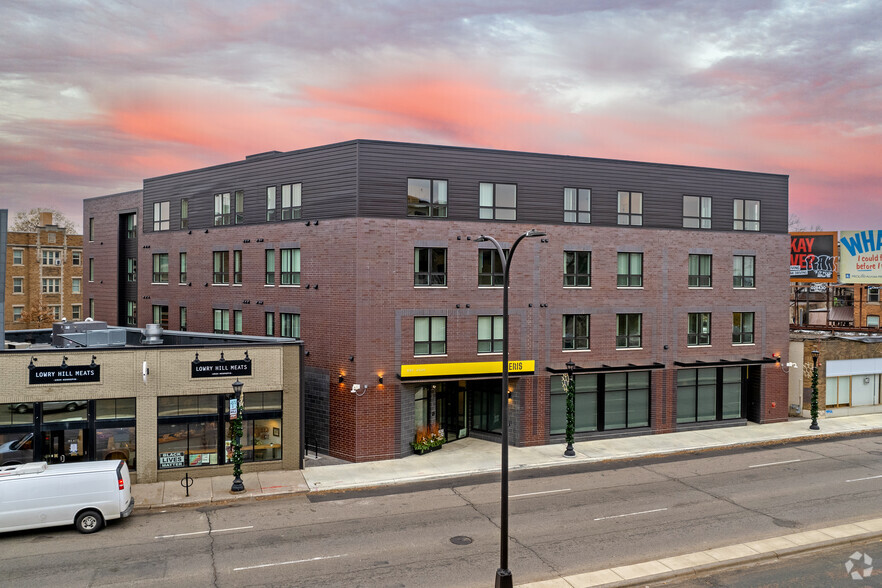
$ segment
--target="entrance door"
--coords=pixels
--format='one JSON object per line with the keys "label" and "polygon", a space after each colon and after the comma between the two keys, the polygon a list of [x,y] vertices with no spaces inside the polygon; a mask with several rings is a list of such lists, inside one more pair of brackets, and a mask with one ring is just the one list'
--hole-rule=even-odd
{"label": "entrance door", "polygon": [[467,400],[467,392],[465,388],[454,383],[448,383],[438,387],[436,398],[437,422],[444,431],[446,440],[450,441],[466,437],[468,433],[466,414]]}
{"label": "entrance door", "polygon": [[43,459],[49,463],[66,463],[86,460],[88,454],[85,446],[86,436],[83,429],[63,429],[59,430],[43,430],[42,435],[42,443]]}

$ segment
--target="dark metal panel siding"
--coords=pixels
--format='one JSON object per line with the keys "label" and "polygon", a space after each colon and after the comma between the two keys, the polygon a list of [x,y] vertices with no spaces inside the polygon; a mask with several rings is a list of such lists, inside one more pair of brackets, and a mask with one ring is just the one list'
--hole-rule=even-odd
{"label": "dark metal panel siding", "polygon": [[183,197],[189,199],[189,230],[214,229],[214,194],[244,190],[244,224],[266,225],[266,186],[277,185],[277,200],[280,204],[280,184],[302,183],[302,220],[348,217],[355,215],[356,169],[356,142],[350,142],[254,158],[212,167],[144,180],[144,200],[143,229],[145,233],[153,232],[153,206],[155,202],[170,201],[170,231],[180,230],[180,202]]}
{"label": "dark metal panel siding", "polygon": [[592,225],[611,226],[617,225],[617,194],[619,190],[640,191],[644,192],[644,226],[655,228],[682,228],[682,195],[712,196],[713,230],[729,231],[733,229],[733,201],[736,197],[761,200],[761,232],[787,233],[788,177],[782,175],[660,164],[466,148],[367,141],[359,141],[359,216],[400,217],[406,215],[406,186],[408,177],[448,179],[448,218],[452,220],[478,220],[478,185],[482,182],[516,183],[518,187],[518,221],[539,224],[563,224],[563,187],[591,188],[592,192]]}

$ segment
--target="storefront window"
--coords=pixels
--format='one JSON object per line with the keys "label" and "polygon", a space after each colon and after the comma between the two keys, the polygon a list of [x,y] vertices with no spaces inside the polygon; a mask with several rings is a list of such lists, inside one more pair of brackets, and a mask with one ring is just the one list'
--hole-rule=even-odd
{"label": "storefront window", "polygon": [[471,428],[475,430],[496,433],[501,433],[501,390],[499,381],[487,381],[492,382],[492,386],[481,389],[470,390],[472,402],[472,409],[471,413],[472,421]]}
{"label": "storefront window", "polygon": [[414,432],[428,426],[428,389],[424,385],[416,389],[414,400]]}
{"label": "storefront window", "polygon": [[[575,432],[597,431],[598,427],[597,401],[598,381],[597,375],[591,374],[575,375]],[[566,430],[566,391],[563,387],[561,376],[551,376],[551,434],[564,434]]]}
{"label": "storefront window", "polygon": [[604,425],[605,430],[649,426],[649,372],[606,373],[605,380],[605,393],[604,400],[605,404]]}
{"label": "storefront window", "polygon": [[34,403],[10,403],[8,404],[0,404],[0,426],[11,425],[31,425],[34,421]]}
{"label": "storefront window", "polygon": [[205,465],[218,465],[218,457],[217,422],[191,422],[189,423],[170,423],[158,425],[158,443],[159,465],[160,469],[183,467],[193,467]]}
{"label": "storefront window", "polygon": [[50,402],[46,402],[42,403],[43,413],[43,423],[50,423],[80,421],[85,421],[87,417],[88,400],[73,400],[72,401]]}
{"label": "storefront window", "polygon": [[106,399],[96,400],[96,420],[113,419],[132,419],[136,418],[136,403],[135,398],[122,398],[118,399]]}
{"label": "storefront window", "polygon": [[[280,460],[282,456],[281,419],[267,419],[243,420],[242,454],[244,462]],[[230,431],[230,422],[227,421],[225,427],[225,437],[226,463],[232,463],[232,441]]]}

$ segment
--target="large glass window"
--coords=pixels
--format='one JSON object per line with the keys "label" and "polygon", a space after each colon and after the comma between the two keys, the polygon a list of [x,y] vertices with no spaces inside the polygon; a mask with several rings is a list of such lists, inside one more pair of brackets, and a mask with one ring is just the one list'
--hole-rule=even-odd
{"label": "large glass window", "polygon": [[152,305],[153,317],[153,323],[160,325],[164,329],[168,329],[168,306],[164,305]]}
{"label": "large glass window", "polygon": [[564,222],[586,224],[590,223],[591,219],[591,190],[579,188],[564,188]]}
{"label": "large glass window", "polygon": [[677,371],[677,406],[676,423],[702,422],[742,417],[742,367],[737,367],[717,368],[683,369]]}
{"label": "large glass window", "polygon": [[60,293],[60,286],[61,282],[60,278],[41,278],[42,286],[42,293]]}
{"label": "large glass window", "polygon": [[[479,249],[479,262],[478,283],[479,287],[503,286],[504,278],[504,264],[499,255],[498,251],[495,249]],[[508,250],[504,250],[504,254],[508,255]]]}
{"label": "large glass window", "polygon": [[[137,302],[130,300],[126,300],[126,326],[137,326]],[[92,302],[90,298],[90,305]]]}
{"label": "large glass window", "polygon": [[237,309],[233,311],[233,334],[241,335],[243,331],[243,317],[242,310]]}
{"label": "large glass window", "polygon": [[[155,202],[153,208],[153,231],[164,231],[169,230],[170,206],[170,201],[165,201],[163,202]],[[94,240],[90,232],[90,241]]]}
{"label": "large glass window", "polygon": [[617,314],[617,321],[616,344],[616,348],[640,348],[642,345],[642,314]]}
{"label": "large glass window", "polygon": [[[594,374],[576,374],[575,379],[575,432],[588,432],[598,430],[598,376]],[[566,391],[562,385],[561,376],[551,376],[550,403],[550,434],[566,434]]]}
{"label": "large glass window", "polygon": [[242,284],[242,271],[243,273],[242,264],[242,250],[233,250],[233,284]]}
{"label": "large glass window", "polygon": [[42,249],[42,266],[52,266],[61,264],[61,251],[57,250],[46,249]]}
{"label": "large glass window", "polygon": [[228,192],[224,193],[219,193],[214,195],[214,226],[229,225],[231,222],[231,193]]}
{"label": "large glass window", "polygon": [[446,262],[447,248],[430,248],[418,247],[414,249],[414,286],[447,286],[446,273]]}
{"label": "large glass window", "polygon": [[407,207],[407,216],[447,217],[447,180],[418,179],[408,178]]}
{"label": "large glass window", "polygon": [[131,213],[126,215],[125,216],[125,222],[126,230],[125,235],[126,239],[135,239],[137,235],[137,213]]}
{"label": "large glass window", "polygon": [[270,337],[275,336],[274,317],[275,316],[274,312],[265,312],[265,335]]}
{"label": "large glass window", "polygon": [[750,344],[754,343],[754,312],[733,312],[733,325],[732,344]]}
{"label": "large glass window", "polygon": [[688,313],[687,345],[695,346],[702,345],[711,345],[711,313]]}
{"label": "large glass window", "polygon": [[711,229],[711,197],[687,196],[683,196],[683,228],[690,228]]}
{"label": "large glass window", "polygon": [[137,258],[131,258],[126,258],[126,270],[127,278],[126,278],[128,282],[137,282]]}
{"label": "large glass window", "polygon": [[291,313],[280,313],[280,336],[288,338],[300,338],[300,315]]}
{"label": "large glass window", "polygon": [[301,182],[300,183],[284,184],[281,187],[281,220],[295,220],[301,218],[302,186]]}
{"label": "large glass window", "polygon": [[218,464],[218,453],[217,420],[205,422],[179,422],[159,423],[157,427],[158,443],[159,469],[186,467],[194,467]]}
{"label": "large glass window", "polygon": [[734,230],[753,231],[760,231],[760,201],[756,200],[734,199]]}
{"label": "large glass window", "polygon": [[276,220],[277,201],[276,190],[276,186],[270,186],[266,188],[266,221],[270,222]]}
{"label": "large glass window", "polygon": [[275,249],[267,249],[265,252],[265,284],[271,286],[275,285]]}
{"label": "large glass window", "polygon": [[507,220],[516,220],[517,202],[517,186],[513,184],[491,183],[480,183],[479,206],[479,218],[484,219]]}
{"label": "large glass window", "polygon": [[495,316],[478,316],[478,353],[502,353],[502,346],[503,318],[500,314]]}
{"label": "large glass window", "polygon": [[751,288],[755,287],[755,256],[735,255],[733,258],[733,288]]}
{"label": "large glass window", "polygon": [[588,314],[569,314],[562,317],[563,328],[562,347],[563,350],[586,350],[590,349],[590,318]]}
{"label": "large glass window", "polygon": [[643,192],[618,191],[618,212],[617,221],[619,225],[628,225],[639,226],[643,224]]}
{"label": "large glass window", "polygon": [[213,332],[217,334],[222,334],[229,333],[229,309],[213,309],[213,324],[214,322]]}
{"label": "large glass window", "polygon": [[300,285],[301,261],[301,252],[299,248],[280,249],[281,263],[281,285]]}
{"label": "large glass window", "polygon": [[229,251],[215,251],[213,254],[213,273],[212,284],[229,284]]}
{"label": "large glass window", "polygon": [[701,254],[690,254],[688,257],[688,287],[712,287],[712,256]]}
{"label": "large glass window", "polygon": [[591,287],[591,251],[564,251],[564,287]]}
{"label": "large glass window", "polygon": [[244,191],[240,190],[235,192],[234,197],[235,214],[234,215],[234,224],[240,224],[244,223]]}
{"label": "large glass window", "polygon": [[646,371],[615,373],[605,374],[604,407],[604,430],[628,428],[649,426],[650,386],[650,373]]}
{"label": "large glass window", "polygon": [[414,317],[414,355],[442,355],[446,354],[446,317],[432,316],[434,317]]}
{"label": "large glass window", "polygon": [[617,287],[643,287],[643,253],[629,253],[621,252],[617,254]]}
{"label": "large glass window", "polygon": [[163,253],[161,254],[153,254],[153,268],[152,283],[168,283],[168,253]]}

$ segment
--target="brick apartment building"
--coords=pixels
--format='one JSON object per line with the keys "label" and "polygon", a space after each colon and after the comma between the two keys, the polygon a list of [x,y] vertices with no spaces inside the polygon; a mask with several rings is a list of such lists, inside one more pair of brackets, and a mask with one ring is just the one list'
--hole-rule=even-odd
{"label": "brick apartment building", "polygon": [[295,151],[262,153],[236,162],[144,180],[143,190],[85,200],[83,218],[89,237],[83,249],[92,273],[84,291],[95,318],[122,325],[161,324],[167,328],[303,338],[307,442],[353,462],[407,456],[417,427],[437,423],[450,441],[466,436],[499,439],[501,411],[501,263],[488,242],[475,242],[481,234],[493,236],[506,248],[531,227],[548,235],[522,241],[513,258],[510,293],[510,439],[517,445],[562,443],[565,423],[561,376],[569,360],[576,364],[576,438],[670,432],[688,428],[772,422],[787,419],[787,379],[775,362],[788,353],[788,178],[781,175],[519,152],[358,140]]}
{"label": "brick apartment building", "polygon": [[44,308],[55,319],[81,320],[85,317],[83,305],[83,235],[67,234],[64,228],[53,224],[52,212],[41,212],[40,225],[32,232],[7,232],[7,239],[4,327],[7,331],[51,326],[52,317],[42,324],[26,320],[31,312]]}

